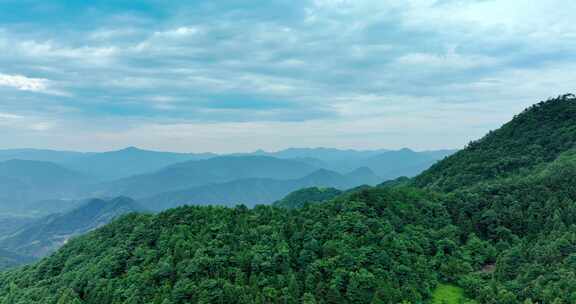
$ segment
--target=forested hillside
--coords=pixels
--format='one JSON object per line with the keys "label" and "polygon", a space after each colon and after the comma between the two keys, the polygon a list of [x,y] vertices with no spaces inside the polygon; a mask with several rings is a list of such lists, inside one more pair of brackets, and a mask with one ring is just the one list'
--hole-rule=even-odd
{"label": "forested hillside", "polygon": [[553,161],[563,152],[575,147],[576,139],[576,99],[571,93],[560,97],[536,104],[529,108],[499,129],[490,133],[480,140],[470,143],[467,148],[458,152],[445,160],[434,165],[422,174],[415,178],[415,185],[440,190],[449,191],[472,185],[479,182],[512,175],[523,170],[528,170],[541,163]]}
{"label": "forested hillside", "polygon": [[444,291],[464,292],[479,303],[498,304],[529,303],[576,303],[576,122],[576,99],[569,94],[531,107],[504,126],[436,165],[415,179],[401,179],[373,187],[355,189],[321,203],[306,204],[306,200],[324,201],[320,189],[297,192],[286,200],[300,208],[282,208],[267,206],[226,208],[222,207],[180,207],[155,215],[129,215],[85,236],[74,239],[53,255],[34,265],[0,274],[0,303],[162,303],[428,303],[434,298],[437,304]]}
{"label": "forested hillside", "polygon": [[277,201],[273,205],[277,207],[287,208],[291,209],[296,208],[302,208],[305,204],[310,203],[318,203],[330,200],[342,194],[342,191],[334,188],[314,187],[309,187],[311,188],[306,188],[295,191],[289,194],[281,200]]}
{"label": "forested hillside", "polygon": [[452,279],[457,275],[464,256],[479,256],[480,252],[466,253],[452,246],[458,242],[457,228],[450,225],[446,210],[436,197],[417,190],[372,189],[360,191],[349,198],[290,211],[285,209],[261,206],[251,210],[241,206],[234,209],[214,207],[181,207],[156,215],[130,215],[87,236],[73,240],[54,255],[31,267],[7,273],[0,280],[4,288],[0,293],[3,303],[120,303],[313,303],[317,300],[322,303],[395,303],[406,300],[416,303],[429,297],[434,286],[441,280]]}

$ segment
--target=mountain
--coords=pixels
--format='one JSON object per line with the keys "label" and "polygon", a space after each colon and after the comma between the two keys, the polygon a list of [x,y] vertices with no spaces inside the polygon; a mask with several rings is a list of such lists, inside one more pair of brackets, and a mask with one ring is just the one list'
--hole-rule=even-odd
{"label": "mountain", "polygon": [[318,203],[330,200],[337,197],[343,193],[341,190],[335,188],[313,187],[305,188],[292,192],[282,199],[278,201],[273,204],[275,207],[288,208],[288,209],[301,208],[308,203]]}
{"label": "mountain", "polygon": [[92,181],[89,177],[50,162],[18,160],[0,162],[0,212],[18,212],[25,211],[27,203],[33,202],[38,200],[53,199],[61,199],[74,197],[79,189]]}
{"label": "mountain", "polygon": [[299,178],[313,172],[316,168],[308,164],[296,161],[263,156],[231,156],[227,157],[218,157],[205,160],[184,162],[173,165],[153,173],[140,175],[104,184],[92,194],[97,195],[126,195],[132,197],[140,198],[166,192],[213,184],[230,182],[236,180],[253,178],[272,179],[290,179]]}
{"label": "mountain", "polygon": [[5,149],[0,151],[0,161],[14,160],[16,159],[23,160],[40,161],[57,163],[61,163],[71,161],[85,156],[91,153],[74,152],[70,151],[41,150],[43,149]]}
{"label": "mountain", "polygon": [[[288,209],[260,206],[252,210],[242,206],[233,209],[218,207],[181,207],[156,215],[130,215],[82,237],[73,239],[57,252],[37,264],[17,271],[0,274],[0,301],[16,303],[174,303],[317,303],[316,299],[330,299],[330,303],[400,303],[404,300],[419,304],[430,297],[432,288],[437,285],[442,274],[437,271],[437,265],[450,264],[457,254],[445,247],[459,239],[446,228],[445,209],[436,198],[419,191],[388,189],[369,189],[355,194],[347,200],[338,200],[325,204],[314,204],[302,209]],[[441,250],[443,255],[434,255]]]}
{"label": "mountain", "polygon": [[176,163],[193,160],[206,159],[217,155],[208,153],[199,154],[183,153],[161,152],[144,150],[133,147],[115,151],[89,154],[83,157],[77,158],[64,162],[63,165],[76,170],[104,180],[110,180],[122,178],[158,170],[162,168]]}
{"label": "mountain", "polygon": [[407,176],[411,177],[420,173],[438,161],[456,152],[456,150],[438,150],[417,152],[409,149],[393,150],[370,150],[366,151],[352,150],[344,150],[325,148],[292,148],[275,152],[267,152],[260,150],[252,153],[256,155],[263,155],[287,159],[294,159],[309,163],[318,167],[342,173],[350,171],[360,167],[366,167],[370,169],[380,176],[386,179],[393,179],[402,176]]}
{"label": "mountain", "polygon": [[473,185],[479,182],[509,176],[534,167],[539,164],[552,161],[565,151],[574,147],[576,143],[576,104],[574,95],[569,94],[545,102],[541,102],[527,109],[496,131],[491,132],[480,140],[472,142],[464,149],[442,162],[438,163],[416,178],[416,185],[435,189],[448,191]]}
{"label": "mountain", "polygon": [[28,256],[41,257],[46,255],[52,252],[61,246],[74,236],[80,235],[104,225],[120,215],[131,212],[143,210],[137,203],[130,199],[125,197],[120,197],[115,199],[109,200],[94,199],[88,201],[76,209],[65,213],[51,215],[38,219],[31,223],[25,225],[20,229],[11,234],[0,238],[0,248]]}
{"label": "mountain", "polygon": [[0,236],[5,236],[10,234],[16,231],[22,227],[34,221],[34,218],[30,217],[18,216],[2,215],[4,216],[0,216]]}
{"label": "mountain", "polygon": [[163,210],[183,205],[213,205],[234,206],[238,204],[244,204],[250,207],[260,204],[271,204],[295,190],[308,187],[336,187],[342,189],[346,189],[365,184],[375,185],[380,179],[367,169],[361,169],[345,175],[326,170],[320,169],[302,178],[291,180],[282,180],[259,178],[240,179],[229,182],[196,187],[177,191],[162,193],[146,199],[141,200],[142,204],[151,210]]}
{"label": "mountain", "polygon": [[454,150],[449,150],[437,151],[436,153],[426,152],[416,152],[409,149],[402,149],[397,151],[389,151],[370,157],[359,162],[358,165],[367,167],[374,171],[376,174],[386,179],[393,179],[402,176],[412,177],[417,175],[431,166],[439,160],[451,154]]}
{"label": "mountain", "polygon": [[321,160],[327,162],[348,161],[358,159],[364,159],[389,151],[384,149],[376,150],[351,150],[353,149],[344,150],[332,148],[291,148],[275,152],[268,152],[261,150],[255,152],[252,154],[257,155],[268,156],[280,158],[305,158]]}
{"label": "mountain", "polygon": [[489,259],[471,260],[471,266],[482,271],[462,274],[457,281],[467,292],[481,303],[575,303],[576,289],[576,186],[576,96],[564,95],[535,105],[527,109],[501,128],[472,143],[468,147],[434,166],[413,180],[412,184],[428,190],[445,193],[443,200],[451,216],[453,224],[459,227],[461,235],[474,235],[492,245]]}
{"label": "mountain", "polygon": [[40,217],[56,213],[63,213],[79,207],[84,201],[83,199],[47,199],[45,200],[40,200],[27,203],[21,208],[21,213],[31,216],[36,217]]}
{"label": "mountain", "polygon": [[[291,209],[261,206],[251,209],[241,206],[235,208],[190,206],[171,209],[156,215],[130,215],[69,242],[53,255],[32,266],[0,274],[0,303],[174,303],[429,303],[433,300],[448,303],[454,299],[438,299],[437,295],[449,289],[473,299],[478,303],[494,304],[539,303],[576,303],[576,130],[575,117],[576,97],[565,95],[538,104],[517,115],[513,120],[412,179],[400,179],[370,188],[363,187],[324,202]],[[332,179],[337,175],[323,169],[314,173],[312,179]]]}

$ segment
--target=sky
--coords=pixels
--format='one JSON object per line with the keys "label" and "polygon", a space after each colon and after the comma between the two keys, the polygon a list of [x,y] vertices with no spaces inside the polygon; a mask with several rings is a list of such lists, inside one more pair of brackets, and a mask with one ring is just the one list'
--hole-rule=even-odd
{"label": "sky", "polygon": [[576,0],[387,0],[224,0],[214,1],[132,0],[52,1],[0,0],[0,148],[42,148],[87,151],[105,151],[131,146],[157,150],[189,152],[241,152],[259,149],[277,150],[289,147],[324,147],[368,149],[409,147],[416,150],[459,148],[500,126],[526,107],[541,100],[576,91],[576,24],[573,20]]}

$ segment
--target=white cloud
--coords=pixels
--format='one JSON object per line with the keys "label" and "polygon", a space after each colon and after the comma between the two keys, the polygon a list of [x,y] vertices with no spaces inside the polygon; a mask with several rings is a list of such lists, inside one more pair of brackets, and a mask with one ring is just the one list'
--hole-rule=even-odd
{"label": "white cloud", "polygon": [[397,62],[402,65],[414,65],[423,69],[430,68],[453,69],[465,69],[481,67],[487,68],[493,66],[498,63],[498,59],[486,56],[474,55],[463,55],[456,52],[455,48],[449,48],[447,52],[443,54],[417,53],[410,53],[402,56],[397,59]]}
{"label": "white cloud", "polygon": [[[230,8],[227,1],[211,4],[206,11],[200,9],[186,12],[186,5],[174,15],[154,22],[124,22],[118,24],[89,20],[84,26],[53,33],[37,24],[0,30],[0,63],[5,74],[0,74],[0,86],[9,89],[2,103],[4,114],[0,114],[0,121],[19,120],[11,116],[60,107],[78,109],[72,112],[46,110],[62,120],[86,120],[66,130],[39,120],[29,124],[30,128],[54,134],[53,141],[65,140],[60,134],[67,134],[69,143],[99,134],[101,140],[94,143],[83,142],[76,145],[134,144],[159,148],[177,148],[184,143],[191,151],[197,143],[211,150],[253,149],[258,145],[271,149],[287,145],[325,145],[353,147],[446,146],[459,146],[503,122],[525,106],[544,98],[569,91],[575,84],[576,25],[571,15],[576,8],[576,2],[569,0],[538,1],[534,0],[389,0],[316,0],[290,3],[290,7],[301,6],[301,11],[282,14],[282,18],[269,18],[271,4],[243,8],[237,3]],[[63,89],[74,94],[75,98],[18,94],[16,90],[64,96]],[[119,125],[120,132],[107,130],[110,125]],[[299,115],[301,122],[286,122]]]}
{"label": "white cloud", "polygon": [[55,88],[50,80],[42,78],[34,78],[28,77],[21,75],[16,75],[4,74],[0,73],[0,87],[6,87],[11,88],[22,91],[27,91],[37,93],[60,96],[65,97],[71,96],[71,94],[65,91]]}
{"label": "white cloud", "polygon": [[49,89],[48,80],[40,78],[31,78],[20,75],[14,75],[0,74],[0,86],[9,87],[24,91],[43,92],[47,92]]}

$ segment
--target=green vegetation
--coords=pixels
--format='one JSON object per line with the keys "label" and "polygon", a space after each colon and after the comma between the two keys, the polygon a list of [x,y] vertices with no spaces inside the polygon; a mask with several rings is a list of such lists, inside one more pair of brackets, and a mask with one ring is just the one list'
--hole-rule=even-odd
{"label": "green vegetation", "polygon": [[480,140],[470,143],[467,148],[436,164],[422,174],[415,178],[416,185],[437,190],[449,191],[473,185],[480,182],[509,176],[530,169],[539,164],[552,161],[562,153],[574,147],[576,143],[576,100],[573,95],[568,94],[545,102],[541,102],[529,108],[499,129],[490,133]]}
{"label": "green vegetation", "polygon": [[434,287],[441,280],[451,280],[464,269],[470,268],[461,260],[467,254],[452,246],[458,242],[457,228],[449,225],[447,212],[436,196],[414,189],[375,189],[361,191],[325,204],[308,205],[302,209],[291,210],[261,206],[251,210],[241,206],[234,209],[215,207],[181,207],[156,215],[130,215],[90,234],[73,240],[55,254],[33,266],[4,274],[0,279],[0,303],[55,303],[64,299],[75,299],[81,303],[299,303],[309,298],[321,303],[394,303],[406,300],[417,303],[429,298]]}
{"label": "green vegetation", "polygon": [[462,288],[453,285],[443,284],[439,284],[434,291],[432,295],[432,300],[431,304],[476,304],[474,300],[467,299]]}
{"label": "green vegetation", "polygon": [[310,203],[318,203],[326,201],[332,199],[343,193],[339,190],[334,188],[310,187],[295,191],[291,193],[281,200],[274,203],[274,206],[285,208],[302,208],[305,204]]}
{"label": "green vegetation", "polygon": [[413,303],[466,303],[469,299],[488,304],[543,303],[576,303],[576,99],[569,94],[529,108],[503,127],[436,165],[415,179],[399,179],[374,187],[362,187],[331,198],[334,194],[318,188],[307,189],[294,193],[279,204],[290,208],[267,206],[226,208],[222,207],[182,207],[154,215],[130,214],[90,234],[72,240],[58,252],[34,265],[0,274],[0,303],[163,304],[198,303]]}

